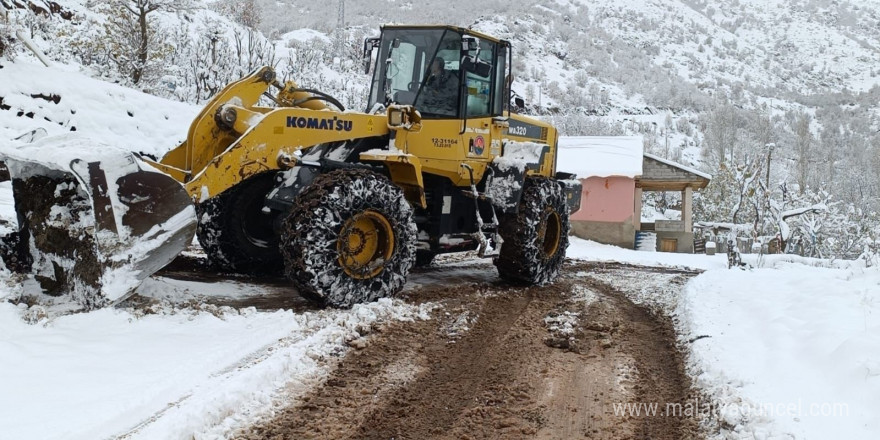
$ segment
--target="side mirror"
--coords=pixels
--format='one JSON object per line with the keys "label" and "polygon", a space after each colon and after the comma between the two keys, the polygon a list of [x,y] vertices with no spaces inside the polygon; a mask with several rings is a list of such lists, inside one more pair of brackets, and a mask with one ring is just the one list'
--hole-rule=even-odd
{"label": "side mirror", "polygon": [[481,77],[487,77],[490,75],[492,66],[491,64],[487,63],[478,60],[474,65],[474,73]]}
{"label": "side mirror", "polygon": [[476,58],[464,56],[461,62],[461,69],[467,72],[473,73],[481,77],[486,78],[490,75],[491,71],[492,65]]}
{"label": "side mirror", "polygon": [[474,37],[467,36],[463,36],[461,42],[461,50],[463,53],[472,51],[479,50],[479,41]]}
{"label": "side mirror", "polygon": [[374,37],[372,38],[366,38],[364,44],[363,55],[363,59],[364,73],[369,75],[370,67],[371,63],[372,51],[379,46],[379,38]]}

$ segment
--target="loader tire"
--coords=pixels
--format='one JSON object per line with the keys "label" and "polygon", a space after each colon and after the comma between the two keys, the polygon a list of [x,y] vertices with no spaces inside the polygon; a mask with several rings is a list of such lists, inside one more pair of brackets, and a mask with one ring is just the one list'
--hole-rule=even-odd
{"label": "loader tire", "polygon": [[383,176],[368,170],[358,169],[341,169],[320,175],[296,197],[293,208],[281,227],[281,251],[284,257],[286,274],[303,297],[332,307],[347,307],[393,295],[402,289],[408,274],[415,262],[417,231],[413,218],[413,212],[401,189]]}
{"label": "loader tire", "polygon": [[519,284],[534,285],[543,285],[554,281],[559,274],[569,242],[568,235],[570,227],[568,210],[565,201],[563,189],[556,181],[541,177],[531,177],[526,180],[524,189],[517,213],[503,216],[500,220],[500,234],[504,241],[499,256],[493,260],[502,279]]}
{"label": "loader tire", "polygon": [[263,212],[264,200],[269,191],[273,188],[275,173],[264,173],[249,179],[213,198],[199,204],[197,237],[209,260],[213,266],[221,271],[250,274],[279,273],[284,265],[278,246],[279,240],[274,228],[275,216]]}

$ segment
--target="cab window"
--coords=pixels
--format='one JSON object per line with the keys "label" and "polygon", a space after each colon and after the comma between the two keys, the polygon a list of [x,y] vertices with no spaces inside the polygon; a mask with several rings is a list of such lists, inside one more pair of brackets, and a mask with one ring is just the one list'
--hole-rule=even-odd
{"label": "cab window", "polygon": [[469,68],[465,69],[466,91],[466,112],[468,118],[477,117],[483,117],[492,115],[494,108],[492,104],[496,92],[493,87],[494,71],[492,67],[496,60],[496,44],[482,39],[479,43],[480,50],[473,61],[467,60]]}
{"label": "cab window", "polygon": [[421,84],[415,105],[423,117],[443,119],[448,118],[457,118],[459,113],[459,100],[461,84],[461,75],[459,59],[461,34],[447,31],[433,55],[426,63],[426,68],[422,70]]}

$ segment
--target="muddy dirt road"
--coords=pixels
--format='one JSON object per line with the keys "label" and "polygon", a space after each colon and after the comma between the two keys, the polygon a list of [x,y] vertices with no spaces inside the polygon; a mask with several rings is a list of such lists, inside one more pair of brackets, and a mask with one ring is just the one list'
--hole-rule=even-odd
{"label": "muddy dirt road", "polygon": [[[633,268],[567,264],[562,278],[550,287],[518,288],[497,282],[491,264],[441,263],[435,268],[415,273],[403,295],[407,301],[439,303],[432,320],[390,323],[365,339],[341,359],[323,384],[250,429],[236,434],[236,438],[261,439],[673,439],[698,438],[696,422],[690,418],[638,415],[621,409],[620,404],[659,404],[661,413],[667,404],[684,403],[691,393],[671,324],[629,301],[621,291],[589,273],[632,273]],[[646,276],[664,270],[641,267]],[[693,275],[682,271],[673,276],[684,280]]]}

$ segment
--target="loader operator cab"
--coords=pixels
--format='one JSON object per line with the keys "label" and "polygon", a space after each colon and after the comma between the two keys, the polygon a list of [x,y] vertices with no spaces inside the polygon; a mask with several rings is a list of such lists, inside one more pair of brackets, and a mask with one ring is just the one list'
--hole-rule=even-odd
{"label": "loader operator cab", "polygon": [[509,43],[492,39],[463,29],[445,26],[417,27],[383,27],[381,37],[367,40],[365,44],[365,64],[368,69],[372,49],[379,48],[373,73],[368,111],[380,104],[413,105],[425,119],[453,119],[495,116],[501,116],[507,92],[504,79],[508,71]]}

